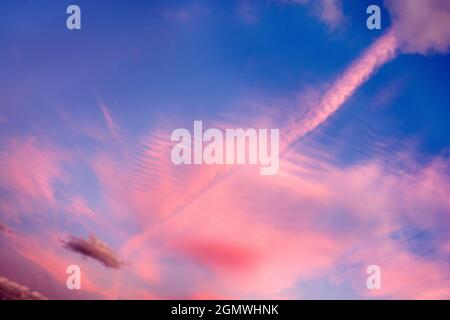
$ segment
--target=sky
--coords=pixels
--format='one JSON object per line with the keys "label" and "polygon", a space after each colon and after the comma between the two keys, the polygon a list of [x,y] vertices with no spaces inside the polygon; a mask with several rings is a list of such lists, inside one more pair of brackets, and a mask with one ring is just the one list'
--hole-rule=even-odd
{"label": "sky", "polygon": [[[16,292],[16,298],[83,299],[450,299],[450,162],[450,2],[445,0],[375,1],[304,0],[230,1],[105,1],[8,0],[0,2],[0,291]],[[280,163],[277,175],[261,176],[255,167],[218,165],[176,166],[170,161],[171,133],[175,128],[192,128],[194,120],[201,120],[206,128],[280,128]],[[75,3],[81,8],[81,30],[66,29],[66,7]],[[373,3],[381,7],[381,30],[368,30],[366,8]],[[81,291],[66,288],[67,266],[78,265],[81,271]],[[366,285],[368,265],[380,266],[381,289],[370,290]]]}

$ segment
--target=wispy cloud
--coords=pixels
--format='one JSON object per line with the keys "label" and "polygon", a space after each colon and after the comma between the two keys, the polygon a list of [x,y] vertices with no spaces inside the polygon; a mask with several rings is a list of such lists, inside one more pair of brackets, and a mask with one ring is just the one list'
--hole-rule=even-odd
{"label": "wispy cloud", "polygon": [[344,23],[344,13],[342,7],[342,0],[276,0],[277,2],[282,4],[303,5],[307,5],[315,16],[331,30],[334,30]]}
{"label": "wispy cloud", "polygon": [[105,121],[108,128],[112,136],[116,139],[120,139],[120,131],[118,126],[112,115],[112,114],[109,108],[104,103],[100,103],[100,108]]}
{"label": "wispy cloud", "polygon": [[19,194],[31,200],[44,199],[49,203],[54,202],[55,196],[54,181],[62,178],[63,174],[61,167],[62,162],[67,159],[67,155],[48,143],[43,143],[36,138],[28,137],[30,138],[10,139],[5,142],[6,145],[0,154],[0,159],[2,162],[0,169],[1,176],[5,178],[0,183],[2,185],[10,190],[13,190]]}

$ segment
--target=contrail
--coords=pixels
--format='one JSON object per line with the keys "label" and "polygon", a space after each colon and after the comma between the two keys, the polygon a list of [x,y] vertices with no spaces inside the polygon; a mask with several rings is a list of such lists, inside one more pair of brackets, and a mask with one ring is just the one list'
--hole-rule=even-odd
{"label": "contrail", "polygon": [[[322,96],[317,105],[313,106],[306,115],[300,119],[294,119],[282,135],[280,143],[280,155],[285,154],[295,142],[318,127],[323,123],[343,105],[364,82],[367,81],[376,70],[396,56],[397,48],[397,42],[393,31],[391,29],[381,37],[366,50],[347,69],[331,86]],[[148,228],[142,233],[134,237],[127,242],[123,248],[125,250],[130,249],[134,245],[150,236],[156,229],[167,221],[180,213],[203,194],[233,174],[237,170],[228,170],[226,173],[222,172],[214,177],[200,190],[191,195],[190,199],[178,207],[157,224]]]}
{"label": "contrail", "polygon": [[303,118],[295,121],[288,127],[283,136],[281,150],[285,152],[295,142],[299,139],[315,129],[323,123],[343,105],[364,82],[367,81],[376,70],[396,56],[397,46],[397,42],[393,31],[390,30],[367,49],[331,86],[324,94],[317,105],[312,108]]}

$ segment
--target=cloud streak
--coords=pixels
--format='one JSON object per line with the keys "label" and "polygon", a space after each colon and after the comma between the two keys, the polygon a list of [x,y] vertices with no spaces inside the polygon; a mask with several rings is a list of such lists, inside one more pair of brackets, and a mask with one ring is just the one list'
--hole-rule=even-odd
{"label": "cloud streak", "polygon": [[392,31],[388,31],[363,53],[330,87],[310,109],[307,113],[306,116],[292,122],[284,135],[282,148],[288,148],[290,144],[307,134],[311,132],[323,123],[341,107],[354,93],[361,85],[369,79],[376,70],[396,56],[397,45],[397,41]]}
{"label": "cloud streak", "polygon": [[100,107],[103,117],[108,128],[111,134],[115,139],[119,140],[120,138],[120,131],[118,126],[111,113],[111,112],[108,107],[104,103],[100,103]]}

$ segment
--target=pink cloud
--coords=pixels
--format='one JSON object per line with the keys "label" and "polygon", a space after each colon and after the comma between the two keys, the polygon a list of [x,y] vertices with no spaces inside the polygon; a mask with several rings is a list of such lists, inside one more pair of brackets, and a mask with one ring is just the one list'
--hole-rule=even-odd
{"label": "pink cloud", "polygon": [[[187,264],[193,263],[200,268],[206,268],[216,274],[215,286],[203,288],[212,294],[227,295],[266,294],[274,296],[294,283],[298,277],[320,274],[329,268],[334,260],[339,254],[345,240],[334,235],[312,230],[305,226],[297,232],[277,228],[273,221],[267,220],[267,216],[259,216],[259,211],[271,209],[263,207],[266,203],[260,205],[254,198],[257,194],[263,198],[271,195],[266,191],[264,180],[255,179],[253,174],[242,170],[222,183],[209,190],[177,215],[156,225],[151,224],[141,236],[133,239],[122,249],[144,252],[151,249],[149,240],[156,237],[165,244],[159,251],[162,256],[170,252],[178,252],[177,257]],[[283,220],[286,216],[281,211],[278,219]],[[198,279],[200,284],[207,280]],[[286,197],[292,201],[296,197]],[[240,185],[238,190],[233,186]]]}
{"label": "pink cloud", "polygon": [[[431,260],[427,260],[407,252],[391,240],[387,238],[377,238],[370,242],[361,243],[358,250],[354,251],[341,262],[344,271],[340,273],[338,272],[332,280],[336,283],[348,282],[362,295],[368,297],[403,299],[448,299],[450,296],[450,289],[448,285],[450,280],[447,271],[447,266]],[[377,290],[369,290],[366,285],[366,280],[369,275],[365,272],[368,265],[378,265],[380,269],[381,288]],[[347,267],[356,265],[360,267]]]}
{"label": "pink cloud", "polygon": [[[390,232],[401,226],[401,218],[406,215],[424,227],[440,224],[433,212],[450,212],[445,195],[450,189],[445,179],[446,170],[438,161],[420,170],[407,174],[391,173],[385,169],[382,163],[377,161],[344,169],[318,163],[311,167],[315,159],[299,161],[298,157],[290,166],[282,165],[285,171],[268,180],[256,178],[247,172],[240,172],[208,192],[175,217],[159,226],[157,232],[146,234],[162,239],[189,261],[214,272],[217,276],[214,287],[206,288],[215,294],[248,295],[259,293],[268,296],[276,296],[298,280],[314,277],[328,277],[342,255],[353,247],[378,237],[389,237]],[[333,224],[331,230],[326,223],[333,211],[343,212],[340,218],[352,219],[353,223],[341,230]],[[427,214],[417,215],[415,208],[420,205]],[[282,194],[282,202],[274,200]],[[412,288],[417,284],[413,281],[409,284]],[[410,207],[405,207],[403,203],[411,203]],[[386,261],[381,254],[379,261]],[[429,261],[423,264],[433,266]],[[426,280],[422,279],[420,283],[425,284]],[[404,248],[402,254],[408,255]]]}
{"label": "pink cloud", "polygon": [[65,288],[66,282],[68,275],[66,272],[68,266],[75,264],[80,265],[82,270],[82,287],[84,291],[91,292],[96,294],[103,295],[105,291],[103,287],[97,283],[101,278],[97,272],[86,264],[79,260],[75,261],[61,251],[64,250],[58,240],[58,236],[48,234],[37,236],[26,235],[22,233],[17,233],[9,242],[13,249],[22,256],[28,260],[36,264],[52,275],[60,284],[61,288]]}
{"label": "pink cloud", "polygon": [[[135,170],[129,161],[121,162],[112,154],[106,152],[93,156],[94,171],[101,182],[101,191],[109,208],[111,225],[98,221],[99,213],[91,208],[83,197],[74,195],[66,209],[76,220],[92,219],[96,225],[105,227],[118,238],[127,240],[119,251],[130,265],[126,272],[131,278],[141,280],[141,286],[150,285],[166,288],[163,296],[191,296],[196,292],[204,292],[211,296],[252,297],[285,297],[286,291],[299,281],[318,277],[329,278],[340,258],[355,247],[372,239],[387,237],[390,232],[399,228],[404,217],[425,228],[443,224],[435,212],[450,212],[448,196],[450,188],[447,177],[449,169],[445,161],[437,159],[422,168],[414,164],[410,157],[404,156],[401,161],[413,170],[409,172],[399,172],[387,169],[382,159],[372,161],[344,168],[340,168],[314,157],[292,151],[283,157],[278,176],[260,177],[254,169],[237,170],[219,183],[214,183],[219,169],[179,172],[164,153],[168,146],[152,136],[148,147],[143,148]],[[27,244],[47,242],[41,235],[38,241],[30,237],[18,246],[18,252],[50,272],[56,272],[61,282],[65,274],[60,271],[71,262],[67,255],[50,245],[43,250]],[[87,287],[96,292],[112,285],[109,298],[130,297],[137,292],[147,292],[134,284],[127,285],[128,279],[124,275],[106,276],[98,275],[99,269],[88,266],[89,277]],[[386,280],[396,267],[412,263],[442,274],[439,265],[412,257],[404,248],[397,255],[403,259],[387,268]],[[173,258],[186,277],[192,276],[193,285],[182,292],[174,291],[167,279],[173,276]],[[417,273],[414,278],[405,278],[412,293],[426,283],[425,273]],[[113,225],[119,221],[138,221],[138,231],[121,230]],[[407,296],[394,281],[385,293],[398,297]],[[328,222],[337,211],[339,219],[348,219],[344,229],[334,221]],[[429,289],[428,297],[445,289],[435,282]],[[148,195],[145,188],[163,196],[167,203]],[[376,246],[369,245],[368,250],[381,250]],[[37,197],[47,199],[45,191]],[[386,262],[380,253],[380,264]],[[145,296],[155,297],[154,291]],[[66,173],[57,171],[62,177]],[[439,243],[444,248],[449,245]],[[91,280],[95,276],[101,280]]]}
{"label": "pink cloud", "polygon": [[62,161],[68,157],[51,146],[39,144],[34,138],[27,138],[25,139],[14,139],[9,141],[2,153],[1,159],[3,164],[0,168],[1,175],[6,179],[2,179],[2,184],[7,188],[29,198],[30,200],[43,199],[50,203],[54,202],[55,198],[54,194],[55,190],[53,184],[57,180],[63,178],[64,173],[61,167]]}
{"label": "pink cloud", "polygon": [[243,270],[247,269],[251,270],[253,266],[258,263],[258,258],[253,251],[247,250],[242,246],[236,245],[229,241],[223,243],[215,240],[202,239],[198,241],[191,239],[187,239],[176,245],[176,249],[203,265],[214,269],[225,270]]}
{"label": "pink cloud", "polygon": [[51,208],[57,207],[58,201],[56,198],[56,183],[66,182],[69,176],[62,166],[70,161],[70,156],[67,152],[62,151],[48,143],[40,141],[36,138],[27,137],[29,138],[12,138],[4,141],[5,147],[2,151],[0,158],[2,164],[0,167],[0,174],[3,178],[0,182],[0,186],[4,188],[8,191],[0,200],[1,214],[11,221],[19,221],[25,216],[31,217],[31,215],[41,216]]}

